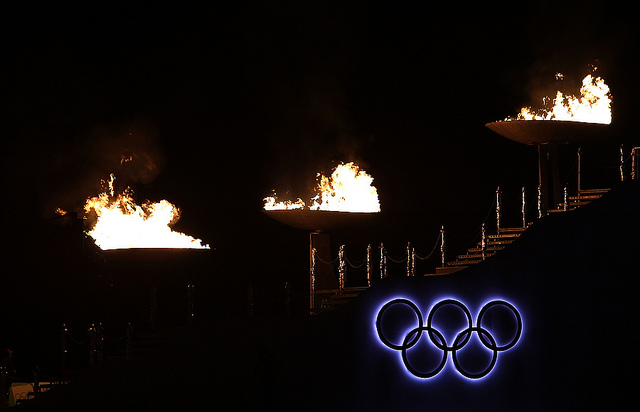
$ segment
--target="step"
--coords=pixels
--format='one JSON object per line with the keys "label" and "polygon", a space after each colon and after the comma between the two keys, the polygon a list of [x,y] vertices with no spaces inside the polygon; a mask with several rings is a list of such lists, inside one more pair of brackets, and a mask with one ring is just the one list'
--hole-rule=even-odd
{"label": "step", "polygon": [[494,239],[514,239],[520,236],[522,232],[523,231],[519,231],[517,232],[513,232],[501,233],[493,235],[489,235],[488,234],[487,239],[491,240]]}
{"label": "step", "polygon": [[572,196],[568,196],[568,200],[573,201],[577,201],[588,200],[592,201],[598,199],[603,196],[601,194],[598,194],[594,195],[582,195]]}
{"label": "step", "polygon": [[458,272],[468,267],[469,266],[459,266],[455,267],[446,267],[442,268],[442,267],[436,269],[435,275],[446,275]]}
{"label": "step", "polygon": [[487,243],[487,247],[496,246],[506,246],[514,242],[516,238],[510,238],[512,239],[492,240],[488,240]]}
{"label": "step", "polygon": [[483,261],[482,259],[474,260],[469,259],[469,260],[462,261],[458,261],[448,262],[448,265],[451,266],[463,266],[461,265],[467,266],[479,263]]}
{"label": "step", "polygon": [[[515,233],[520,234],[523,232],[528,228],[525,227],[513,227],[509,228],[501,228],[498,230],[498,234],[506,234]],[[531,224],[530,222],[529,225]]]}
{"label": "step", "polygon": [[[482,253],[470,254],[466,254],[457,256],[456,260],[460,261],[461,260],[483,260],[483,256]],[[485,253],[484,257],[485,259],[489,257],[494,255],[496,253]]]}
{"label": "step", "polygon": [[580,195],[585,194],[603,194],[607,193],[610,189],[609,188],[605,188],[603,189],[582,189],[579,191]]}
{"label": "step", "polygon": [[[497,252],[503,250],[505,247],[505,245],[490,245],[492,246],[487,246],[485,249],[485,255],[487,254],[491,254],[491,252]],[[470,248],[466,251],[469,253],[482,253],[482,248],[480,244],[478,247]]]}

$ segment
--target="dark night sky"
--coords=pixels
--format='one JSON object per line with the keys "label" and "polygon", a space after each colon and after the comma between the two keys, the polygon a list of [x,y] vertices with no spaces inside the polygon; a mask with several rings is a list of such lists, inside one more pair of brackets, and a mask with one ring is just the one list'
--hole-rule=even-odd
{"label": "dark night sky", "polygon": [[[100,179],[115,171],[121,185],[131,185],[140,200],[166,198],[184,211],[177,228],[205,240],[216,248],[220,261],[248,273],[287,253],[300,254],[301,282],[305,283],[306,233],[277,224],[261,213],[262,199],[274,189],[280,193],[303,190],[318,170],[328,171],[335,161],[357,160],[375,179],[384,213],[374,228],[337,234],[356,243],[396,242],[398,256],[407,240],[413,242],[421,255],[429,252],[441,224],[461,235],[475,231],[489,210],[498,184],[513,198],[513,214],[517,220],[519,188],[525,184],[532,194],[537,182],[535,149],[506,140],[487,129],[483,124],[516,114],[521,106],[535,102],[553,83],[555,72],[566,73],[568,81],[581,79],[595,60],[614,97],[614,120],[607,142],[591,153],[600,164],[614,165],[620,143],[640,145],[632,126],[637,90],[637,52],[629,10],[608,5],[596,12],[596,2],[583,2],[583,10],[554,4],[501,5],[416,2],[389,5],[292,1],[249,5],[157,7],[115,6],[111,3],[75,8],[26,8],[4,15],[10,22],[2,41],[5,76],[2,83],[3,117],[2,162],[3,216],[12,216],[4,227],[8,234],[34,232],[56,207],[79,208],[87,196],[97,194]],[[136,162],[119,166],[122,154],[133,154]]]}

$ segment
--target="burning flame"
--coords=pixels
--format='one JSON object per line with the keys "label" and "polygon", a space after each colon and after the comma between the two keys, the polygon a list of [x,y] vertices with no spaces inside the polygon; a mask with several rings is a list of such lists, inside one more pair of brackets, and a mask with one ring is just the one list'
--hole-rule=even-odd
{"label": "burning flame", "polygon": [[172,231],[169,226],[179,219],[180,212],[177,207],[165,200],[154,203],[147,201],[142,205],[136,204],[132,197],[132,192],[129,188],[115,197],[113,185],[115,177],[112,173],[108,182],[109,194],[105,191],[97,196],[87,199],[84,208],[86,213],[94,211],[97,216],[96,225],[86,233],[94,239],[96,243],[102,250],[136,248],[186,248],[209,249],[209,245],[203,245],[202,241],[182,233]]}
{"label": "burning flame", "polygon": [[[542,109],[534,111],[529,107],[523,107],[517,116],[517,120],[560,120],[593,123],[610,124],[612,119],[611,108],[611,97],[609,88],[601,77],[593,77],[590,73],[582,81],[582,86],[580,89],[580,97],[576,97],[571,95],[565,95],[561,92],[557,91],[556,96],[553,100],[553,105],[551,109]],[[561,80],[565,77],[560,73],[556,73],[556,80]],[[542,100],[545,104],[552,99],[546,97]],[[510,117],[505,120],[512,120]]]}
{"label": "burning flame", "polygon": [[[374,213],[380,211],[377,189],[372,185],[373,178],[352,162],[336,166],[329,178],[318,172],[318,183],[315,189],[317,195],[310,199],[312,203],[308,210],[318,210],[348,212],[361,212]],[[277,195],[270,197],[265,197],[264,210],[281,210],[302,209],[306,208],[306,203],[299,198],[294,202],[290,201],[277,202]]]}

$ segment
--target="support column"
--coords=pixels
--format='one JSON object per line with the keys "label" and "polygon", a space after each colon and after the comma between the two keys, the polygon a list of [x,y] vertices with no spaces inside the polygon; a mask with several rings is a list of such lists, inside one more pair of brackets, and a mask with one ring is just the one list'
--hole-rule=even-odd
{"label": "support column", "polygon": [[331,263],[330,239],[329,234],[318,231],[310,232],[310,245],[309,249],[310,265],[314,270],[310,275],[310,313],[318,313],[320,309],[323,296],[323,292],[326,296],[327,291],[337,290],[339,285]]}
{"label": "support column", "polygon": [[538,166],[539,186],[540,202],[539,200],[540,207],[539,209],[542,216],[546,216],[548,209],[548,200],[549,196],[548,191],[548,158],[549,154],[547,145],[538,145]]}

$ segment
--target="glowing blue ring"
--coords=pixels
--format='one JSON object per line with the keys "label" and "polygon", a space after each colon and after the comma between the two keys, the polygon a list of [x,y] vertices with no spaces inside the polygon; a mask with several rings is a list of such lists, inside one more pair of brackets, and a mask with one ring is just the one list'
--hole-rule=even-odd
{"label": "glowing blue ring", "polygon": [[[461,366],[457,357],[457,349],[452,350],[452,359],[456,368],[460,374],[470,379],[479,379],[488,375],[496,365],[499,350],[496,347],[496,342],[492,335],[484,328],[478,326],[466,329],[459,333],[453,343],[457,342],[461,335],[466,334],[468,337],[464,340],[468,342],[472,333],[476,331],[483,344],[493,352],[492,359],[488,367],[483,371],[475,374],[467,371]],[[481,337],[485,333],[492,343],[491,348],[485,344]]]}
{"label": "glowing blue ring", "polygon": [[494,338],[488,332],[487,335],[491,336],[492,344],[486,342],[482,335],[483,334],[478,334],[481,341],[489,350],[505,351],[516,345],[520,338],[522,331],[523,325],[521,316],[517,309],[511,303],[501,300],[494,300],[484,305],[478,315],[476,323],[478,328],[482,328],[482,320],[488,309],[497,305],[503,305],[510,309],[515,315],[517,322],[517,328],[515,336],[510,343],[502,346],[498,346]]}
{"label": "glowing blue ring", "polygon": [[380,324],[381,323],[381,319],[385,311],[391,306],[395,304],[405,304],[413,310],[418,319],[418,328],[420,328],[423,324],[422,314],[416,305],[412,302],[406,299],[398,298],[400,299],[395,299],[388,302],[380,309],[376,321],[376,330],[381,341],[387,346],[395,350],[404,350],[410,348],[416,344],[420,338],[421,334],[421,330],[410,343],[406,343],[406,336],[402,345],[397,345],[388,340],[386,336],[382,332]]}
{"label": "glowing blue ring", "polygon": [[436,376],[445,367],[447,359],[447,351],[443,350],[443,356],[441,361],[437,368],[430,372],[424,373],[417,370],[408,362],[407,355],[407,349],[411,348],[414,345],[408,346],[407,342],[410,336],[414,334],[417,336],[421,336],[423,331],[427,331],[431,342],[435,344],[435,343],[431,337],[432,332],[438,335],[439,339],[446,343],[444,336],[438,330],[425,326],[420,326],[408,332],[403,342],[402,351],[402,359],[407,370],[415,376],[426,379]]}
{"label": "glowing blue ring", "polygon": [[[430,378],[436,376],[446,366],[447,352],[452,352],[452,357],[455,369],[463,376],[470,379],[479,379],[488,375],[496,365],[498,352],[507,350],[516,345],[522,333],[523,326],[520,314],[512,304],[501,300],[495,300],[485,304],[478,314],[476,326],[472,323],[470,311],[463,303],[453,299],[446,299],[433,306],[429,313],[426,327],[423,323],[421,312],[414,303],[406,299],[399,298],[387,302],[378,313],[376,321],[376,330],[382,343],[392,349],[401,351],[402,360],[405,366],[410,373],[420,378]],[[418,320],[418,326],[408,332],[400,345],[393,344],[384,334],[381,329],[381,320],[384,313],[393,304],[405,304],[413,310]],[[484,316],[489,309],[497,305],[503,305],[510,309],[515,315],[517,322],[517,329],[514,338],[508,344],[499,346],[491,333],[481,325]],[[460,308],[466,314],[469,327],[458,333],[451,346],[447,345],[444,335],[432,326],[433,316],[438,309],[447,304],[452,304]],[[425,373],[417,370],[409,363],[407,356],[407,350],[415,346],[421,337],[423,331],[427,331],[427,335],[435,347],[443,351],[443,358],[437,368],[430,372]],[[457,351],[463,349],[469,341],[473,332],[477,333],[481,343],[493,353],[490,364],[484,371],[477,373],[471,373],[462,368],[458,358]]]}
{"label": "glowing blue ring", "polygon": [[467,318],[468,328],[472,328],[473,324],[471,314],[468,308],[462,303],[456,300],[450,299],[446,299],[439,302],[433,307],[429,313],[427,320],[427,331],[431,340],[438,349],[445,351],[451,351],[460,349],[466,345],[470,338],[470,333],[468,336],[460,345],[455,345],[455,339],[454,342],[454,346],[450,347],[446,345],[446,341],[443,337],[444,346],[440,345],[433,339],[432,332],[436,330],[432,325],[432,321],[435,313],[440,307],[450,304],[459,307],[463,311]]}

